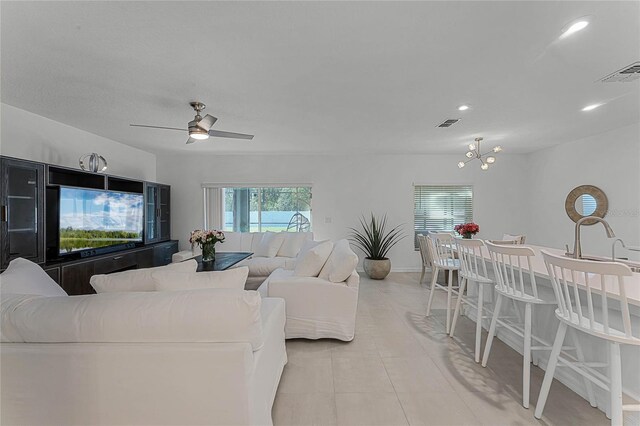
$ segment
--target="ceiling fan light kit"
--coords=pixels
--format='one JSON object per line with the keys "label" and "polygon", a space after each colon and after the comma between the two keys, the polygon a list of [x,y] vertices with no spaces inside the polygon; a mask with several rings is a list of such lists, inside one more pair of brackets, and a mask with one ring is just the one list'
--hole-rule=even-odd
{"label": "ceiling fan light kit", "polygon": [[481,149],[481,143],[483,140],[482,136],[477,138],[475,138],[475,142],[468,145],[469,151],[464,155],[468,158],[466,161],[462,161],[458,162],[458,167],[461,168],[465,167],[466,164],[476,159],[478,159],[481,163],[480,169],[484,171],[489,170],[489,165],[495,163],[496,159],[495,156],[489,154],[498,153],[502,151],[502,147],[498,145],[491,150],[482,154]]}
{"label": "ceiling fan light kit", "polygon": [[211,137],[216,137],[236,139],[252,140],[254,136],[252,135],[237,133],[223,131],[213,130],[210,128],[216,123],[217,118],[208,114],[202,117],[200,113],[206,108],[206,105],[200,102],[195,101],[190,103],[190,106],[195,110],[196,114],[193,120],[188,123],[188,129],[148,125],[130,124],[130,126],[135,127],[153,128],[158,129],[184,131],[188,132],[189,138],[186,143],[190,144],[200,140],[205,140]]}

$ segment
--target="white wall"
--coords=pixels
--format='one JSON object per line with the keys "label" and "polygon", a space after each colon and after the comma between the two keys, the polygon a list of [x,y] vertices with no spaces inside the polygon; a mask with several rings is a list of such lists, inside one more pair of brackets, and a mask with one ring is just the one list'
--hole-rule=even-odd
{"label": "white wall", "polygon": [[[340,239],[349,233],[348,227],[357,227],[359,215],[373,213],[387,215],[391,224],[404,223],[406,232],[411,237],[413,230],[413,184],[472,184],[474,188],[474,220],[481,225],[481,238],[500,238],[503,232],[521,233],[528,219],[526,208],[521,208],[527,200],[523,190],[527,181],[525,156],[501,155],[493,168],[485,173],[472,163],[462,170],[456,166],[461,156],[449,155],[250,155],[183,155],[173,154],[158,154],[158,180],[172,184],[172,237],[180,240],[182,248],[186,248],[189,231],[203,226],[203,200],[201,184],[205,182],[257,184],[255,183],[309,183],[313,185],[313,228],[316,238]],[[418,269],[420,264],[419,255],[414,251],[412,238],[408,237],[390,253],[394,270]],[[331,223],[326,223],[326,218],[330,218]]]}
{"label": "white wall", "polygon": [[[574,224],[564,212],[564,203],[567,195],[574,187],[587,184],[596,186],[604,191],[609,201],[609,212],[606,217],[618,237],[623,238],[627,245],[640,246],[640,125],[636,124],[539,151],[528,155],[529,167],[529,200],[530,220],[527,227],[527,242],[563,249],[565,244],[569,244],[572,251]],[[607,240],[605,231],[600,224],[582,228],[583,242],[583,253],[611,256],[611,242]],[[623,253],[632,259],[640,259],[639,253],[628,252],[618,249],[616,256]]]}
{"label": "white wall", "polygon": [[109,166],[108,173],[110,174],[152,181],[156,181],[156,156],[151,153],[134,148],[112,140],[72,127],[6,104],[1,104],[1,118],[0,151],[2,155],[65,166],[79,168],[78,163],[79,157],[87,153],[96,152],[106,158]]}

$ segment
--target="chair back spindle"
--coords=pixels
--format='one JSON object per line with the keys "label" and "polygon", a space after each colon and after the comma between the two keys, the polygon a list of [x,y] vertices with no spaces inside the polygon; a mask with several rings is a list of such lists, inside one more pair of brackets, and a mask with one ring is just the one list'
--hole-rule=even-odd
{"label": "chair back spindle", "polygon": [[503,245],[486,242],[495,274],[495,279],[498,289],[507,294],[527,299],[535,299],[540,300],[535,276],[531,264],[531,260],[535,255],[534,251],[529,247],[518,245]]}

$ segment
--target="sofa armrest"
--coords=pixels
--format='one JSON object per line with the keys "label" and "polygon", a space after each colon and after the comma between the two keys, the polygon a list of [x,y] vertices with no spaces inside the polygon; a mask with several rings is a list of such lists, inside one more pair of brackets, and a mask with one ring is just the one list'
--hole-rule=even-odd
{"label": "sofa armrest", "polygon": [[2,298],[2,337],[4,342],[231,342],[250,343],[255,351],[263,345],[261,314],[261,296],[256,292],[233,289],[199,289],[186,291],[130,293],[107,293],[94,295],[51,297],[17,296]]}
{"label": "sofa armrest", "polygon": [[353,287],[343,283],[334,283],[315,277],[271,277],[268,283],[268,296],[285,298],[287,317],[307,318],[312,317],[330,317],[355,316],[358,298],[358,286]]}

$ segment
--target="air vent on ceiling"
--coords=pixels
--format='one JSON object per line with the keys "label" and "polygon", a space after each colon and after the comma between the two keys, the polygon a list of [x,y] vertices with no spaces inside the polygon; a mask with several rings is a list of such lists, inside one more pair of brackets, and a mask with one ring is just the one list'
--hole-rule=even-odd
{"label": "air vent on ceiling", "polygon": [[628,82],[636,80],[640,78],[640,60],[611,74],[599,80],[606,83],[613,82]]}
{"label": "air vent on ceiling", "polygon": [[446,128],[451,126],[456,123],[460,121],[460,119],[447,119],[447,120],[437,126],[438,127],[442,128]]}

